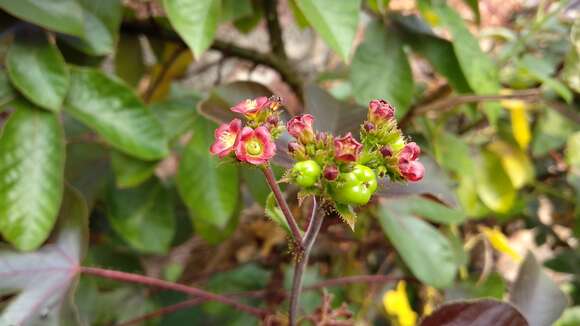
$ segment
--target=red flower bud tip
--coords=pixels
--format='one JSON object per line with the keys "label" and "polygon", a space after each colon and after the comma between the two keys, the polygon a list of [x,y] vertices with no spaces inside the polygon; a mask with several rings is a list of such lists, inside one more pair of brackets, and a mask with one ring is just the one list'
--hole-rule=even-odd
{"label": "red flower bud tip", "polygon": [[277,126],[279,122],[279,117],[275,114],[271,115],[267,118],[267,123],[273,126]]}
{"label": "red flower bud tip", "polygon": [[248,127],[244,127],[241,132],[235,149],[236,157],[241,161],[256,165],[264,164],[265,163],[274,156],[276,147],[268,130],[265,127],[261,126],[254,130]]}
{"label": "red flower bud tip", "polygon": [[259,97],[255,99],[247,99],[240,102],[230,109],[231,111],[242,114],[247,117],[252,117],[259,113],[267,107],[269,103],[268,97]]}
{"label": "red flower bud tip", "polygon": [[335,154],[336,159],[347,162],[352,162],[357,160],[363,146],[354,138],[350,132],[348,134],[340,138],[337,138],[334,140]]}
{"label": "red flower bud tip", "polygon": [[363,124],[364,129],[368,132],[372,131],[375,127],[374,124],[368,121],[365,121],[364,126]]}
{"label": "red flower bud tip", "polygon": [[377,124],[378,123],[385,122],[393,118],[395,113],[395,109],[386,101],[381,99],[379,100],[373,100],[369,102],[368,120],[373,123]]}
{"label": "red flower bud tip", "polygon": [[324,178],[330,181],[336,180],[339,174],[339,171],[337,167],[332,165],[330,166],[326,166],[324,169],[323,174]]}
{"label": "red flower bud tip", "polygon": [[398,164],[401,174],[406,180],[415,182],[420,180],[424,177],[425,170],[424,166],[418,161],[421,151],[419,146],[416,143],[412,142],[405,145],[405,146],[401,151],[399,155],[399,160]]}
{"label": "red flower bud tip", "polygon": [[380,153],[381,153],[383,157],[388,158],[389,158],[394,154],[389,146],[384,146],[380,149]]}
{"label": "red flower bud tip", "polygon": [[289,120],[287,124],[287,129],[290,135],[299,140],[303,143],[308,143],[314,140],[314,131],[312,126],[314,119],[312,115],[308,114],[305,114],[300,116],[296,116]]}
{"label": "red flower bud tip", "polygon": [[214,133],[215,139],[214,143],[211,145],[210,150],[211,154],[216,155],[221,158],[222,158],[228,155],[233,151],[236,144],[238,140],[238,135],[240,132],[242,124],[239,119],[234,119],[228,124],[223,124],[216,129]]}
{"label": "red flower bud tip", "polygon": [[327,141],[329,136],[327,133],[323,132],[318,132],[316,136],[316,140],[323,143]]}

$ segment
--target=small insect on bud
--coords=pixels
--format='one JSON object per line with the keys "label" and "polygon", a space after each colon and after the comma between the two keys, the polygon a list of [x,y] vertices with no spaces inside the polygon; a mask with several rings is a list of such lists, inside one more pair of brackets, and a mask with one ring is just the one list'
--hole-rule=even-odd
{"label": "small insect on bud", "polygon": [[273,95],[268,99],[269,101],[271,110],[274,111],[278,110],[282,104],[282,100],[281,97],[274,95]]}
{"label": "small insect on bud", "polygon": [[375,128],[374,124],[368,121],[365,121],[364,126],[363,124],[364,129],[368,132],[370,132]]}
{"label": "small insect on bud", "polygon": [[393,153],[390,147],[388,146],[383,146],[380,150],[380,152],[384,158],[390,158],[393,154]]}
{"label": "small insect on bud", "polygon": [[331,166],[327,166],[325,167],[323,172],[324,178],[331,181],[336,180],[339,174],[339,171],[337,167],[332,165]]}

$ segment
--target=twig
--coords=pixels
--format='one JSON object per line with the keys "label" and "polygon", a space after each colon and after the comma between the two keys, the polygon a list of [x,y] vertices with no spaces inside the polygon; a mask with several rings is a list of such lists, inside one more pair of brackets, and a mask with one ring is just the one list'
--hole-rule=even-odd
{"label": "twig", "polygon": [[231,306],[239,310],[253,315],[259,318],[265,318],[269,313],[265,310],[253,307],[239,302],[229,297],[209,292],[193,287],[187,286],[182,284],[174,283],[158,279],[142,275],[135,274],[111,270],[91,267],[81,267],[80,271],[85,274],[91,275],[124,282],[136,283],[168,290],[185,293],[206,300],[214,301]]}
{"label": "twig", "polygon": [[[275,55],[268,53],[263,53],[252,49],[241,47],[235,44],[216,39],[211,46],[211,49],[219,51],[225,56],[234,57],[252,62],[257,64],[266,66],[278,72],[282,80],[287,83],[301,100],[303,96],[301,76],[284,60],[282,60]],[[149,37],[178,43],[185,47],[185,42],[175,32],[163,29],[153,24],[138,22],[122,22],[121,29],[121,33],[132,34],[145,35]]]}
{"label": "twig", "polygon": [[269,37],[271,49],[274,54],[282,60],[287,61],[287,56],[283,40],[281,27],[278,18],[277,8],[278,2],[277,0],[269,0],[267,1],[263,1],[263,5],[264,9],[267,26]]}
{"label": "twig", "polygon": [[275,178],[271,168],[268,164],[267,166],[263,166],[262,170],[270,187],[283,214],[290,228],[295,241],[299,249],[303,249],[303,241],[300,229],[299,228],[293,215],[290,210],[286,201],[283,196],[279,186]]}
{"label": "twig", "polygon": [[416,282],[416,280],[412,278],[399,277],[395,277],[388,275],[357,275],[355,276],[349,276],[343,277],[322,281],[310,286],[306,287],[305,290],[314,290],[322,288],[339,286],[351,284],[362,283],[388,283],[403,280],[414,282]]}
{"label": "twig", "polygon": [[289,322],[290,326],[295,326],[297,323],[297,317],[301,291],[302,291],[303,276],[308,263],[309,256],[323,222],[325,214],[324,209],[318,209],[317,211],[316,199],[314,199],[314,203],[310,220],[309,226],[306,232],[303,242],[303,251],[302,255],[298,257],[295,268],[293,278],[293,282],[290,297],[290,301]]}
{"label": "twig", "polygon": [[164,80],[173,65],[180,56],[187,48],[180,45],[180,46],[173,51],[171,55],[164,64],[163,64],[159,73],[156,77],[148,86],[146,90],[143,95],[144,102],[148,103],[151,99],[154,94]]}

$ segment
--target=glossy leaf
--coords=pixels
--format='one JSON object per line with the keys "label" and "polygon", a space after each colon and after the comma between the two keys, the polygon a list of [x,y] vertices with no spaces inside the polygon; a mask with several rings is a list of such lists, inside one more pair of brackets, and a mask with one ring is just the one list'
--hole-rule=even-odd
{"label": "glossy leaf", "polygon": [[491,325],[514,326],[527,326],[529,325],[525,318],[515,307],[508,303],[500,301],[484,299],[486,300],[462,301],[445,304],[440,307],[430,315],[423,319],[419,326],[487,326]]}
{"label": "glossy leaf", "polygon": [[200,116],[197,110],[197,105],[201,99],[196,96],[185,96],[161,102],[157,102],[151,106],[152,111],[156,114],[163,128],[165,134],[172,142],[176,140],[184,133],[191,129],[196,121]]}
{"label": "glossy leaf", "polygon": [[9,78],[6,72],[2,69],[1,71],[0,69],[0,107],[14,99],[15,95],[15,91],[12,86],[10,82]]}
{"label": "glossy leaf", "polygon": [[415,195],[394,199],[387,199],[382,202],[383,207],[389,210],[392,214],[397,216],[412,215],[430,220],[437,223],[448,224],[458,224],[464,221],[466,218],[462,211],[448,207],[436,201]]}
{"label": "glossy leaf", "polygon": [[83,21],[83,10],[77,0],[53,0],[49,1],[43,0],[24,0],[20,1],[8,0],[0,0],[0,8],[19,18],[47,28],[55,31],[77,36],[82,37],[85,33]]}
{"label": "glossy leaf", "polygon": [[555,282],[543,271],[542,267],[536,260],[532,253],[529,252],[526,256],[524,261],[521,265],[510,295],[510,300],[527,319],[530,326],[543,326],[552,325],[561,315],[568,304],[568,299]]}
{"label": "glossy leaf", "polygon": [[417,16],[413,15],[411,16],[394,16],[394,20],[402,31],[403,41],[411,46],[413,50],[426,59],[433,66],[435,70],[446,78],[453,89],[461,93],[467,93],[472,90],[465,77],[453,48],[453,43],[435,35],[428,25]]}
{"label": "glossy leaf", "polygon": [[107,197],[107,216],[113,228],[121,238],[128,242],[130,246],[140,251],[159,254],[166,253],[172,241],[175,230],[175,220],[171,195],[158,181],[151,181],[139,187],[125,190],[109,189]]}
{"label": "glossy leaf", "polygon": [[193,220],[198,219],[217,228],[224,228],[232,218],[238,205],[239,189],[238,169],[234,164],[221,162],[208,151],[213,140],[213,136],[216,125],[205,119],[198,119],[195,124],[193,135],[182,156],[177,177],[177,185],[181,196],[188,207]]}
{"label": "glossy leaf", "polygon": [[[489,56],[482,51],[476,38],[472,35],[459,14],[446,4],[440,4],[433,7],[438,17],[444,26],[448,28],[453,38],[452,44],[457,58],[470,87],[478,94],[497,94],[499,90],[499,78],[497,68]],[[485,112],[493,125],[497,122],[501,108],[497,103],[489,103],[485,105]]]}
{"label": "glossy leaf", "polygon": [[208,49],[212,42],[217,28],[221,1],[217,0],[163,0],[163,4],[166,12],[171,23],[179,35],[184,39],[196,58],[199,58],[204,51]]}
{"label": "glossy leaf", "polygon": [[67,92],[69,84],[69,74],[64,59],[56,46],[48,40],[47,35],[43,33],[36,34],[26,33],[18,33],[8,52],[6,60],[7,68],[8,73],[13,84],[19,91],[31,101],[37,105],[52,111],[59,111]]}
{"label": "glossy leaf", "polygon": [[94,130],[114,147],[127,154],[146,160],[153,160],[165,157],[168,153],[167,141],[160,123],[152,112],[146,108],[129,88],[118,80],[105,75],[100,71],[87,68],[73,68],[71,72],[71,85],[69,94],[65,103],[65,109],[74,117]]}
{"label": "glossy leaf", "polygon": [[21,101],[15,101],[10,104],[15,110],[5,126],[0,141],[0,231],[5,239],[21,250],[33,250],[40,246],[46,239],[50,233],[56,221],[62,197],[65,148],[62,126],[54,114],[40,109],[27,102]]}
{"label": "glossy leaf", "polygon": [[73,299],[73,294],[78,278],[78,267],[84,256],[88,241],[88,212],[85,204],[80,194],[72,188],[66,189],[60,213],[58,230],[55,234],[52,241],[35,252],[21,253],[15,251],[4,246],[0,248],[0,293],[16,295],[8,303],[0,315],[0,325],[10,325],[35,326],[39,325],[54,326],[75,326],[80,324]]}
{"label": "glossy leaf", "polygon": [[510,210],[514,203],[516,195],[516,191],[509,176],[505,171],[500,157],[489,151],[483,150],[480,157],[479,167],[476,171],[475,178],[477,192],[483,203],[491,209],[497,212],[506,213]]}
{"label": "glossy leaf", "polygon": [[347,61],[350,55],[351,47],[357,30],[359,13],[361,2],[360,0],[344,0],[340,1],[328,0],[296,0],[297,5],[308,21],[332,49],[338,53],[343,60]]}
{"label": "glossy leaf", "polygon": [[369,24],[365,33],[365,41],[357,48],[352,62],[350,78],[355,96],[356,101],[360,104],[366,106],[371,99],[383,98],[395,105],[397,117],[402,117],[409,107],[414,91],[413,77],[407,57],[402,47],[403,43],[394,31],[386,29],[383,24],[375,21]]}
{"label": "glossy leaf", "polygon": [[455,254],[450,241],[429,224],[411,215],[392,211],[386,201],[381,201],[378,213],[378,217],[383,230],[391,242],[397,250],[400,256],[416,277],[420,280],[432,286],[441,288],[448,286],[453,282],[457,269]]}
{"label": "glossy leaf", "polygon": [[87,206],[92,209],[96,200],[100,198],[100,193],[104,190],[108,180],[113,179],[109,151],[100,144],[74,143],[68,143],[66,149],[66,157],[65,180],[81,192],[87,203]]}
{"label": "glossy leaf", "polygon": [[158,162],[154,161],[143,161],[133,157],[124,154],[114,150],[111,155],[111,159],[113,170],[115,174],[116,184],[118,188],[129,188],[137,186],[141,184],[153,175]]}

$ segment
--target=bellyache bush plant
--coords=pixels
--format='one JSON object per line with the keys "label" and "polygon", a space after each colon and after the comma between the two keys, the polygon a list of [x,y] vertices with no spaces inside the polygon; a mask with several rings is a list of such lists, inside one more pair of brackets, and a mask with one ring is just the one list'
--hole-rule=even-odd
{"label": "bellyache bush plant", "polygon": [[[215,138],[209,152],[222,159],[256,166],[262,169],[292,232],[296,259],[290,303],[289,320],[290,325],[297,325],[300,294],[302,290],[302,280],[310,252],[320,230],[326,211],[335,210],[354,231],[356,220],[354,208],[368,203],[378,187],[378,178],[386,177],[392,182],[407,181],[416,182],[423,178],[425,169],[419,160],[420,148],[416,143],[407,141],[397,125],[394,108],[386,100],[373,100],[369,103],[367,119],[360,127],[360,143],[350,132],[342,136],[314,130],[315,117],[310,114],[296,116],[288,121],[285,128],[280,119],[281,98],[273,96],[242,100],[230,110],[243,116],[244,122],[237,118],[218,127],[215,131]],[[280,191],[278,181],[274,178],[270,163],[276,153],[275,141],[285,130],[295,139],[288,143],[288,151],[295,162],[281,180],[299,186],[298,198],[313,197],[312,213],[304,236]]]}

